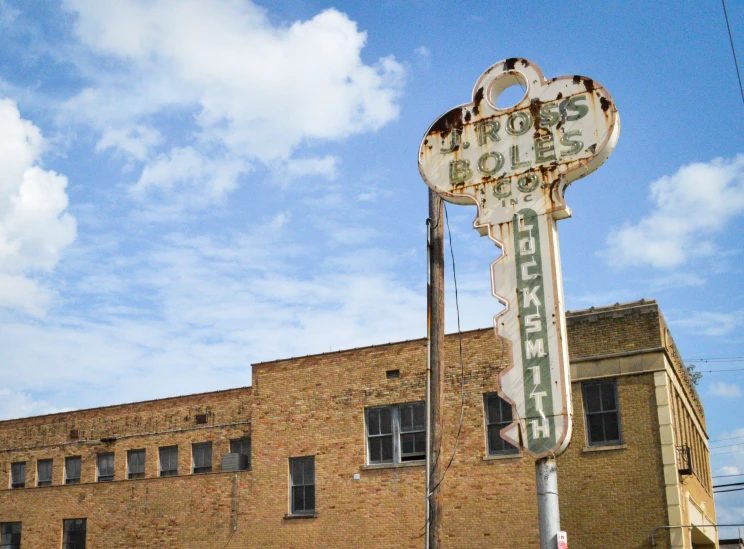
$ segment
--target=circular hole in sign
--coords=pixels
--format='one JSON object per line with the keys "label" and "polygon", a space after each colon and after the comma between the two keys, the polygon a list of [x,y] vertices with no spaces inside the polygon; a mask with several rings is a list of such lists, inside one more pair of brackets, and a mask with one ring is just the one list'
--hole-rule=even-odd
{"label": "circular hole in sign", "polygon": [[490,84],[487,95],[488,101],[493,108],[501,110],[507,110],[519,104],[527,95],[527,80],[521,73],[515,72],[510,72],[504,74],[497,78]]}

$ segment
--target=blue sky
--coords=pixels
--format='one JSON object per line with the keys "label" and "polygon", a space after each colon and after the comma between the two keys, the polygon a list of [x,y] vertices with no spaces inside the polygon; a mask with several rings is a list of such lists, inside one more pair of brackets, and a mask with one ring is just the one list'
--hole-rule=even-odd
{"label": "blue sky", "polygon": [[[419,141],[436,116],[471,99],[472,85],[488,66],[506,57],[527,57],[550,77],[579,73],[601,82],[612,94],[623,122],[618,147],[605,165],[566,192],[574,217],[559,223],[567,305],[574,309],[656,297],[684,358],[744,357],[743,235],[744,225],[744,113],[721,6],[715,1],[677,3],[577,2],[450,3],[408,2],[218,1],[159,0],[130,2],[0,0],[0,375],[0,417],[6,418],[248,385],[252,362],[424,336],[425,326],[425,243],[426,189],[416,166]],[[489,265],[498,251],[471,228],[473,208],[449,206],[458,275],[463,329],[487,327],[498,308],[490,294]],[[706,374],[700,384],[711,440],[744,441],[744,392],[744,372]],[[744,444],[712,452],[714,475],[744,473]],[[718,495],[719,522],[744,522],[744,498],[737,493]],[[740,59],[744,58],[744,4],[730,1],[729,16]],[[447,330],[457,327],[449,279]]]}

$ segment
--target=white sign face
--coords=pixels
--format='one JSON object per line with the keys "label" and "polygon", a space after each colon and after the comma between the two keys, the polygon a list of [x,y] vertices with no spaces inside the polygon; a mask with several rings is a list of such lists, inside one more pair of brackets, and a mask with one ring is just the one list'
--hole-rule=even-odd
{"label": "white sign face", "polygon": [[[538,67],[526,59],[514,58],[498,63],[487,70],[475,85],[472,102],[444,113],[429,129],[419,149],[419,169],[426,183],[446,200],[458,204],[477,204],[478,212],[473,225],[502,249],[502,256],[491,265],[493,295],[506,306],[504,311],[495,317],[496,333],[512,342],[513,366],[500,374],[499,394],[513,405],[514,422],[500,432],[504,438],[536,458],[560,454],[570,441],[572,412],[562,284],[556,220],[571,216],[563,197],[567,184],[590,173],[607,159],[619,138],[619,116],[609,93],[600,85],[587,77],[567,76],[546,80]],[[521,85],[526,93],[516,105],[505,109],[496,107],[500,93],[512,85]]]}

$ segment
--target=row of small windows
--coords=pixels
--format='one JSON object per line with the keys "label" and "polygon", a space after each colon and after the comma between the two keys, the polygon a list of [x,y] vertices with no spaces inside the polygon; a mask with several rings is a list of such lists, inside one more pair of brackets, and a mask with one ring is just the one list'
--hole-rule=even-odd
{"label": "row of small windows", "polygon": [[[368,460],[370,464],[400,463],[408,461],[425,459],[426,451],[425,402],[417,402],[366,409]],[[582,388],[586,423],[587,441],[588,446],[604,446],[621,444],[621,436],[616,379],[592,382],[584,382]],[[500,431],[513,422],[512,406],[496,394],[485,394],[484,401],[488,455],[506,455],[519,453],[519,449],[501,437]]]}
{"label": "row of small windows", "polygon": [[[426,447],[425,402],[416,402],[368,408],[365,413],[368,464],[394,464],[425,459]],[[588,446],[619,445],[622,439],[620,425],[616,380],[612,379],[582,383],[582,388]],[[488,455],[519,454],[519,449],[501,437],[500,431],[513,421],[512,406],[495,394],[485,394],[484,401]],[[314,463],[310,465],[307,458],[291,458],[290,469],[293,490],[292,505],[298,509],[314,508]],[[212,442],[192,443],[192,474],[212,472]],[[159,477],[178,476],[178,446],[159,447]],[[146,449],[138,449],[127,452],[127,479],[145,478]],[[98,453],[97,458],[97,482],[114,481],[114,453]],[[65,457],[64,484],[80,484],[81,456]],[[251,439],[245,438],[230,441],[230,452],[245,457],[238,469],[250,469]],[[48,486],[52,484],[53,459],[37,460],[37,486]],[[25,488],[26,462],[11,463],[11,488]]]}
{"label": "row of small windows", "polygon": [[[75,519],[64,519],[63,524],[62,549],[85,549],[86,543],[87,520],[83,518]],[[0,549],[21,549],[22,527],[22,522],[4,522],[0,524]]]}
{"label": "row of small windows", "polygon": [[[212,442],[192,443],[192,474],[207,473],[212,471]],[[159,477],[178,476],[178,446],[159,447]],[[145,478],[146,449],[137,449],[127,451],[127,479]],[[115,454],[110,452],[96,454],[97,475],[95,479],[99,482],[113,481],[115,477]],[[82,460],[81,456],[71,456],[64,459],[64,484],[80,484]],[[48,459],[37,460],[36,486],[48,486],[52,484],[53,459]],[[230,452],[245,456],[239,469],[246,469],[250,467],[250,438],[230,440]],[[11,489],[24,488],[26,484],[26,462],[11,463]],[[6,549],[1,543],[0,549]]]}

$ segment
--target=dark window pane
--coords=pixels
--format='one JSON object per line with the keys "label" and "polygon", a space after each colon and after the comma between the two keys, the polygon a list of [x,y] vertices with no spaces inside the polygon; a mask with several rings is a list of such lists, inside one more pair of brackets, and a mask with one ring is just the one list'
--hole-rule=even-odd
{"label": "dark window pane", "polygon": [[604,442],[605,439],[602,418],[602,414],[593,414],[587,416],[587,420],[589,437],[589,444],[595,443]]}
{"label": "dark window pane", "polygon": [[51,485],[52,481],[53,460],[39,460],[37,463],[37,486],[47,486]]}
{"label": "dark window pane", "polygon": [[301,462],[295,461],[292,467],[292,485],[297,486],[303,485],[303,470]]}
{"label": "dark window pane", "polygon": [[501,418],[499,422],[507,424],[513,422],[512,415],[512,406],[506,401],[500,397],[496,396],[500,403],[501,411]]}
{"label": "dark window pane", "polygon": [[315,479],[314,458],[306,458],[303,463],[304,469],[304,484],[315,484]]}
{"label": "dark window pane", "polygon": [[504,442],[499,433],[500,429],[500,425],[489,425],[488,428],[489,450],[489,454],[493,454],[503,450],[504,446]]}
{"label": "dark window pane", "polygon": [[21,488],[25,487],[26,465],[25,461],[11,464],[11,488]]}
{"label": "dark window pane", "polygon": [[608,413],[602,414],[604,420],[605,440],[608,441],[619,441],[618,417],[616,412],[612,412]]}
{"label": "dark window pane", "polygon": [[98,454],[97,464],[98,466],[98,481],[110,481],[114,479],[114,454],[110,453]]}
{"label": "dark window pane", "polygon": [[414,434],[401,434],[401,450],[402,454],[412,454],[414,451]]}
{"label": "dark window pane", "polygon": [[372,409],[368,413],[368,433],[371,435],[376,435],[380,434],[380,411]]}
{"label": "dark window pane", "polygon": [[76,484],[80,482],[81,462],[81,458],[77,456],[72,457],[65,458],[65,484]]}
{"label": "dark window pane", "polygon": [[414,414],[414,428],[419,429],[425,430],[425,407],[424,403],[418,403],[413,406]]}
{"label": "dark window pane", "polygon": [[70,519],[63,521],[64,534],[63,537],[63,549],[85,549],[86,535],[86,519]]}
{"label": "dark window pane", "polygon": [[604,383],[601,385],[602,401],[602,411],[611,411],[617,409],[615,401],[615,383]]}
{"label": "dark window pane", "polygon": [[392,410],[389,408],[380,409],[380,434],[388,434],[392,433]]}
{"label": "dark window pane", "polygon": [[487,398],[487,410],[486,414],[488,423],[496,423],[501,421],[501,409],[500,405],[499,400],[496,395],[492,395]]}
{"label": "dark window pane", "polygon": [[128,477],[131,479],[140,478],[144,478],[145,474],[145,450],[134,450],[128,452],[127,459],[128,457]]}
{"label": "dark window pane", "polygon": [[393,462],[393,436],[387,436],[385,437],[381,437],[382,449],[382,461],[387,462]]}
{"label": "dark window pane", "polygon": [[160,476],[176,476],[178,473],[178,446],[173,446],[171,447],[163,447],[159,449],[160,465]]}
{"label": "dark window pane", "polygon": [[382,459],[382,438],[371,438],[369,444],[370,458],[370,462],[373,463],[380,462]]}
{"label": "dark window pane", "polygon": [[193,467],[193,473],[200,473],[211,472],[212,468],[212,445],[211,441],[206,443],[196,443],[192,445]]}
{"label": "dark window pane", "polygon": [[417,453],[424,453],[425,455],[426,449],[426,433],[424,432],[415,433],[414,450]]}
{"label": "dark window pane", "polygon": [[413,408],[409,405],[404,405],[406,406],[401,406],[400,411],[401,431],[407,431],[412,430],[413,426]]}
{"label": "dark window pane", "polygon": [[315,510],[315,485],[305,486],[305,511],[310,512]]}
{"label": "dark window pane", "polygon": [[304,491],[303,487],[296,486],[292,488],[293,497],[292,512],[295,513],[300,512],[305,509],[304,496]]}
{"label": "dark window pane", "polygon": [[600,388],[598,384],[593,384],[589,385],[584,385],[584,394],[586,410],[588,412],[597,412],[601,411],[600,396]]}

